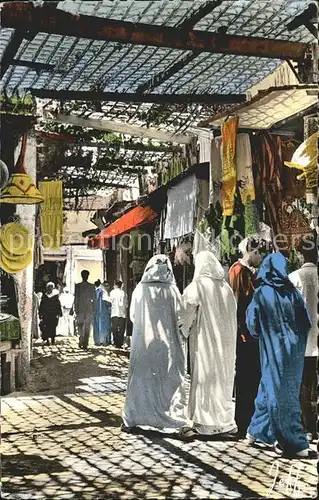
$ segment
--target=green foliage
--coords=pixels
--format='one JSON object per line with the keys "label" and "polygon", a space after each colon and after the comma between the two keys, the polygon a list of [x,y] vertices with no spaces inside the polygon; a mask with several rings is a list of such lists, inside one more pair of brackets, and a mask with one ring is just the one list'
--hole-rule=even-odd
{"label": "green foliage", "polygon": [[8,97],[5,93],[0,96],[0,112],[3,113],[13,114],[30,115],[36,115],[36,104],[35,100],[32,96],[27,94],[21,98],[17,96]]}

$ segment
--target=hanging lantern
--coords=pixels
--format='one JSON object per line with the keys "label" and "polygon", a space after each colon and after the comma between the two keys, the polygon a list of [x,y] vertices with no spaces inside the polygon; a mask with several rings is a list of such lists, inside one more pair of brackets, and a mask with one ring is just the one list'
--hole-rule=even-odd
{"label": "hanging lantern", "polygon": [[21,204],[35,204],[42,203],[44,199],[31,178],[26,172],[24,164],[27,142],[27,134],[24,134],[22,140],[21,151],[14,171],[5,187],[1,192],[0,203]]}

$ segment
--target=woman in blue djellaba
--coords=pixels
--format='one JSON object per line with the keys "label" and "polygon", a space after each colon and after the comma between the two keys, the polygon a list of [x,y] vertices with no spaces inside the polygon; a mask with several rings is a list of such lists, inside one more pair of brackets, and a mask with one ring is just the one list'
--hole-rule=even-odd
{"label": "woman in blue djellaba", "polygon": [[286,456],[307,458],[310,452],[307,438],[302,425],[300,403],[299,399],[307,338],[311,325],[304,301],[300,293],[289,280],[287,273],[287,259],[280,253],[274,253],[265,258],[260,268],[258,276],[259,284],[248,308],[246,318],[249,331],[252,336],[259,338],[261,367],[262,375],[257,397],[255,401],[255,411],[248,430],[248,438],[251,443],[262,443],[283,451]]}
{"label": "woman in blue djellaba", "polygon": [[95,282],[96,292],[96,310],[94,314],[93,331],[94,344],[97,346],[105,346],[110,344],[111,340],[111,302],[109,297],[109,293],[110,289],[109,285],[106,281],[103,286],[99,280]]}

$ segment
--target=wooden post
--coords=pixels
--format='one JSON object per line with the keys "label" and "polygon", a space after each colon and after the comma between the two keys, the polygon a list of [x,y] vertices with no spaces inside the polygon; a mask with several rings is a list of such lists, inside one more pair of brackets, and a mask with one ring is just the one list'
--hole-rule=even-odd
{"label": "wooden post", "polygon": [[[18,294],[18,304],[21,327],[21,345],[22,349],[21,362],[21,374],[19,374],[19,381],[22,385],[26,383],[32,352],[31,348],[32,342],[32,321],[33,293],[34,289],[33,282],[34,278],[33,259],[28,267],[15,275],[15,280],[17,284]],[[35,225],[36,205],[17,205],[16,213],[19,215],[21,222],[28,230],[30,235],[34,238],[35,230]],[[27,173],[35,180],[36,176],[36,138],[28,136],[25,164]],[[20,151],[20,144],[15,152],[16,158]]]}

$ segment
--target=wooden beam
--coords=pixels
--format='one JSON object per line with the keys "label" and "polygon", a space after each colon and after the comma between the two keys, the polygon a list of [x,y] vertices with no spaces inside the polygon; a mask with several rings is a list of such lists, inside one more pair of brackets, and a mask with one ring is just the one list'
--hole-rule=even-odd
{"label": "wooden beam", "polygon": [[183,22],[178,25],[178,27],[183,29],[186,30],[190,30],[194,28],[196,24],[210,13],[217,7],[221,5],[225,0],[217,0],[213,1],[208,1],[204,4],[199,7],[196,11],[192,12],[190,16],[186,18]]}
{"label": "wooden beam", "polygon": [[64,101],[70,100],[79,101],[97,101],[104,102],[109,101],[113,102],[136,103],[173,104],[179,104],[184,105],[188,103],[193,103],[210,105],[217,104],[242,103],[246,101],[246,94],[152,94],[107,92],[87,91],[60,90],[34,89],[30,89],[31,94],[39,98],[46,98]]}
{"label": "wooden beam", "polygon": [[[115,164],[113,165],[110,161],[110,166],[100,165],[98,163],[92,167],[93,169],[104,172],[113,172],[116,170],[120,172],[136,175],[142,173],[147,173],[147,169],[143,168],[135,168],[133,167],[131,168],[127,166],[126,167],[117,165]],[[127,165],[128,165],[132,164],[128,160]]]}
{"label": "wooden beam", "polygon": [[121,133],[137,137],[150,138],[156,139],[160,141],[181,144],[187,144],[191,142],[192,136],[177,134],[170,135],[168,132],[150,128],[145,128],[134,125],[126,124],[104,119],[83,118],[73,115],[58,114],[54,116],[53,120],[59,123],[71,124],[72,125],[82,127]]}
{"label": "wooden beam", "polygon": [[72,179],[68,179],[65,183],[63,187],[66,189],[77,189],[82,188],[93,189],[96,187],[100,187],[109,188],[109,187],[122,189],[126,189],[132,187],[128,184],[124,184],[116,183],[105,181],[106,182],[98,181],[93,181],[95,180],[84,178],[86,179],[78,179],[77,178],[75,182],[71,182],[74,180]]}
{"label": "wooden beam", "polygon": [[136,89],[136,94],[141,94],[147,91],[150,91],[155,88],[159,86],[181,70],[185,67],[196,58],[197,58],[199,54],[198,50],[194,52],[186,55],[181,59],[175,63],[159,74],[155,75]]}
{"label": "wooden beam", "polygon": [[2,78],[6,72],[15,56],[24,38],[23,34],[21,32],[15,31],[17,32],[14,32],[4,52],[3,56],[1,60],[0,69],[0,78]]}
{"label": "wooden beam", "polygon": [[41,6],[36,5],[32,2],[16,2],[3,3],[1,21],[3,27],[49,33],[76,37],[125,43],[194,51],[252,56],[288,60],[304,60],[310,46],[305,43],[241,36],[214,33],[207,31],[192,30],[188,31],[181,28],[128,22],[83,15],[79,14],[74,15],[64,11],[50,7],[45,4]]}
{"label": "wooden beam", "polygon": [[[196,58],[199,54],[199,52],[195,51],[194,52],[185,56],[180,60],[154,76],[137,88],[136,93],[144,93],[145,91],[149,91],[157,87],[172,77]],[[217,0],[215,1],[209,1],[202,5],[181,23],[177,26],[184,30],[192,30],[198,22],[211,12],[223,2],[223,0]]]}
{"label": "wooden beam", "polygon": [[39,71],[45,70],[46,71],[52,71],[55,69],[55,65],[36,62],[23,60],[13,59],[10,64],[16,66],[20,66],[25,67]]}
{"label": "wooden beam", "polygon": [[[37,136],[50,140],[60,142],[60,141],[77,146],[97,148],[104,149],[109,149],[115,146],[112,142],[108,143],[107,141],[103,142],[79,142],[79,138],[75,135],[74,136],[56,133],[48,132],[37,130],[35,132]],[[152,152],[177,153],[182,152],[182,148],[179,146],[174,146],[162,144],[149,144],[141,142],[136,142],[136,143],[125,141],[120,143],[120,149],[136,151]],[[198,130],[194,130],[194,134],[195,136]]]}

